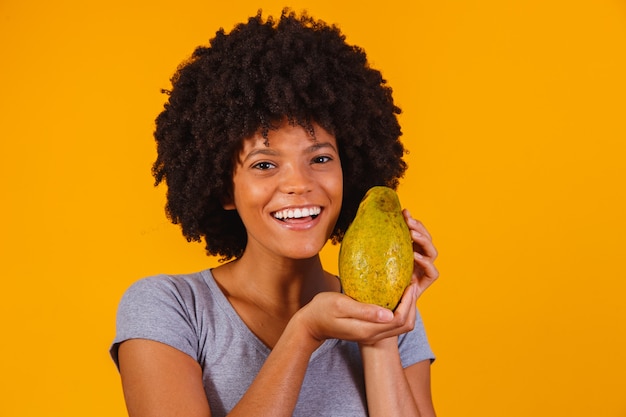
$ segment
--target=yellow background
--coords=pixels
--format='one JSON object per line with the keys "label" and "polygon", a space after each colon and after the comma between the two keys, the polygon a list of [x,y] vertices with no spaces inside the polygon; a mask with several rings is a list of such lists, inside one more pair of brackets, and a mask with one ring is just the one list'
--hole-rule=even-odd
{"label": "yellow background", "polygon": [[[373,66],[380,68],[394,89],[407,144],[410,169],[400,189],[401,200],[431,229],[440,252],[441,279],[418,301],[438,360],[433,364],[433,390],[439,416],[626,416],[624,381],[626,373],[626,272],[624,252],[626,245],[626,2],[617,0],[428,0],[375,3],[312,0],[290,2],[296,10],[307,8],[313,16],[339,24],[351,42],[364,47]],[[125,416],[118,375],[106,351],[114,333],[115,308],[126,286],[140,277],[162,272],[190,272],[216,264],[204,256],[202,244],[188,244],[163,215],[164,188],[153,189],[150,168],[155,155],[152,137],[153,121],[165,98],[160,92],[178,64],[222,26],[228,29],[260,8],[277,15],[285,3],[272,0],[228,2],[190,1],[0,1],[0,141],[2,280],[0,370],[2,381],[0,416]],[[323,254],[328,269],[335,270],[336,248]]]}

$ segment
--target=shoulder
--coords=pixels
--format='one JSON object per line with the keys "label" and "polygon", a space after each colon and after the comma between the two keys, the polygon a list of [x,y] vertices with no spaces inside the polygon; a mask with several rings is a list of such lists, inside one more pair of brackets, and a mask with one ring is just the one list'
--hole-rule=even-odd
{"label": "shoulder", "polygon": [[116,335],[111,353],[116,361],[117,348],[124,340],[140,338],[157,341],[167,344],[196,358],[198,345],[197,341],[198,335],[202,333],[201,327],[207,308],[211,308],[213,298],[207,284],[207,279],[211,276],[202,271],[198,273],[181,275],[158,275],[140,279],[131,285],[123,295],[118,307],[116,322]]}
{"label": "shoulder", "polygon": [[139,330],[143,331],[148,328],[161,329],[169,327],[173,330],[180,331],[181,326],[195,329],[208,309],[213,308],[216,296],[208,286],[213,282],[209,270],[196,273],[176,275],[157,275],[141,279],[133,283],[125,292],[118,305],[117,320],[118,333],[125,329]]}
{"label": "shoulder", "polygon": [[164,274],[152,276],[140,279],[134,282],[124,293],[120,304],[153,302],[157,300],[164,301],[171,299],[183,302],[187,300],[196,298],[198,294],[208,292],[207,284],[205,274],[211,274],[207,271],[204,271],[196,273],[190,274],[168,275]]}

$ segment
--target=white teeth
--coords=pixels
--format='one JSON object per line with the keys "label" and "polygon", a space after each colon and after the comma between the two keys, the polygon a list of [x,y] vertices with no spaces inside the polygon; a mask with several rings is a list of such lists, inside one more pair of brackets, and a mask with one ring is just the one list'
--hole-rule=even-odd
{"label": "white teeth", "polygon": [[278,219],[299,218],[313,216],[318,215],[321,211],[321,207],[313,207],[309,208],[305,208],[287,209],[280,211],[274,212],[274,217]]}

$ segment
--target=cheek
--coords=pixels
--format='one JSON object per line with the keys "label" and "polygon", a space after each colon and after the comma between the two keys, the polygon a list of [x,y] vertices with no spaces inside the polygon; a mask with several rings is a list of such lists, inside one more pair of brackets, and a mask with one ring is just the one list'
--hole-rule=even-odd
{"label": "cheek", "polygon": [[335,186],[336,194],[340,201],[342,200],[343,194],[343,185],[344,187],[343,179],[341,178],[339,178],[336,183]]}
{"label": "cheek", "polygon": [[340,197],[344,196],[343,195],[343,189],[344,185],[343,176],[343,170],[339,169],[332,179],[333,187],[335,191],[335,193]]}
{"label": "cheek", "polygon": [[328,194],[332,196],[336,204],[335,205],[337,208],[337,217],[341,208],[341,206],[343,197],[344,185],[343,179],[341,171],[340,171],[327,179],[325,182],[325,186]]}
{"label": "cheek", "polygon": [[270,194],[271,187],[257,183],[243,181],[238,184],[234,187],[234,199],[235,205],[239,211],[252,209],[256,211],[259,207],[263,207],[267,202]]}

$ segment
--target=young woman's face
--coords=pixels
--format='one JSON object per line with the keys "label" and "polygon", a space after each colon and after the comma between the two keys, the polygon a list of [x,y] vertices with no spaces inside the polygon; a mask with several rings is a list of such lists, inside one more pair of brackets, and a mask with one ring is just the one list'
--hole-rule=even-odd
{"label": "young woman's face", "polygon": [[253,249],[266,253],[293,259],[305,259],[317,255],[332,233],[341,209],[343,186],[342,170],[335,137],[314,123],[315,139],[302,127],[285,123],[277,130],[270,130],[266,147],[266,140],[259,134],[245,140],[234,169],[233,182],[233,201],[224,207],[237,210],[247,230],[248,244],[246,251]]}

